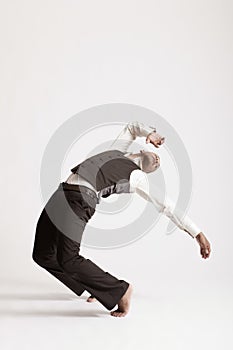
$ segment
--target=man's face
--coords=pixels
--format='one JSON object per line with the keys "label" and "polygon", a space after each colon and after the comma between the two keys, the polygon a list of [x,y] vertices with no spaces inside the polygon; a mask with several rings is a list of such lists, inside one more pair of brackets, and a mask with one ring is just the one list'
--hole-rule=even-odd
{"label": "man's face", "polygon": [[158,155],[156,153],[152,152],[146,152],[143,150],[141,150],[141,158],[142,170],[147,173],[153,172],[154,171],[158,169],[160,165],[160,159]]}

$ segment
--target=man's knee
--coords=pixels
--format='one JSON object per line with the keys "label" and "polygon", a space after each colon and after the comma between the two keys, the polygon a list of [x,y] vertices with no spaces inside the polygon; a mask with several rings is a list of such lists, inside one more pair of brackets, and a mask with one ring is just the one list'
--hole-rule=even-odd
{"label": "man's knee", "polygon": [[32,260],[37,264],[41,266],[42,263],[43,265],[43,262],[39,256],[34,250],[32,253]]}
{"label": "man's knee", "polygon": [[46,259],[42,256],[39,254],[34,250],[32,253],[32,258],[35,263],[44,268],[46,268],[48,265],[47,259]]}

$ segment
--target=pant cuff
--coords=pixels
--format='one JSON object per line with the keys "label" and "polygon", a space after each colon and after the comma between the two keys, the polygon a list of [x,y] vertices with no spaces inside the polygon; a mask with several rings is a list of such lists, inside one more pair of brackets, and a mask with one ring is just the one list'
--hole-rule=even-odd
{"label": "pant cuff", "polygon": [[129,286],[129,283],[125,281],[121,280],[122,284],[120,292],[119,291],[116,293],[113,292],[109,293],[111,297],[111,301],[104,303],[102,301],[102,303],[108,310],[112,310],[119,302],[120,300],[127,290]]}

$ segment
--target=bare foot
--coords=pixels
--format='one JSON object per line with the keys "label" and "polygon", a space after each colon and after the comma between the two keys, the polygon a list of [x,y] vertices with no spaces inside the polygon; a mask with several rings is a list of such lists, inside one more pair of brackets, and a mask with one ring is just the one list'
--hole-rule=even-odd
{"label": "bare foot", "polygon": [[88,297],[86,301],[89,302],[95,302],[97,299],[93,296],[92,295]]}
{"label": "bare foot", "polygon": [[122,298],[120,300],[118,304],[118,308],[115,310],[110,312],[111,315],[115,317],[124,317],[129,311],[130,302],[132,291],[133,290],[132,285],[129,285],[129,286]]}

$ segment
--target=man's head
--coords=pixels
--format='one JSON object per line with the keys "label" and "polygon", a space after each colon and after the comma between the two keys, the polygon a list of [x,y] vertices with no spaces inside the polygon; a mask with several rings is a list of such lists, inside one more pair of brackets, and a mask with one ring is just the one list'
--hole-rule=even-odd
{"label": "man's head", "polygon": [[158,169],[160,165],[160,159],[158,155],[156,153],[152,152],[147,152],[143,150],[140,151],[141,164],[141,168],[144,172],[149,173],[154,171]]}

